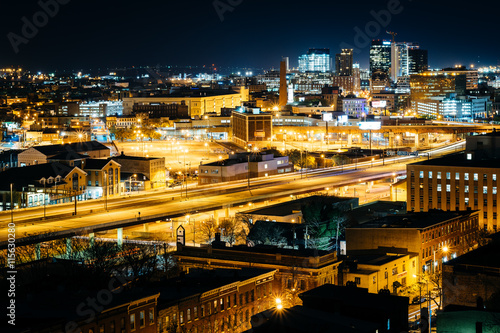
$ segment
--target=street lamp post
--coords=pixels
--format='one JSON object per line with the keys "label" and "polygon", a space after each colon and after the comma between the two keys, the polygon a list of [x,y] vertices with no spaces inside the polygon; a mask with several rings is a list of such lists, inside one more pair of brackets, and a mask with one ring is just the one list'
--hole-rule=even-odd
{"label": "street lamp post", "polygon": [[185,183],[185,195],[186,201],[188,198],[188,189],[187,168],[186,159],[186,155],[188,152],[187,148],[184,152],[184,161],[185,171],[184,175]]}
{"label": "street lamp post", "polygon": [[107,172],[105,171],[103,172],[104,178],[104,189],[105,193],[104,194],[105,202],[104,207],[106,211],[107,209],[107,192],[108,188],[107,187]]}

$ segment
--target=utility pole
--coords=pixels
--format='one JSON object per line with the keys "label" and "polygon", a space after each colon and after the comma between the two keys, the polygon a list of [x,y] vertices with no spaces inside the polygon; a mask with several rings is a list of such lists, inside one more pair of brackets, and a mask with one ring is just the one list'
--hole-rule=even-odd
{"label": "utility pole", "polygon": [[46,178],[44,181],[44,198],[43,202],[44,208],[44,212],[43,219],[46,219]]}
{"label": "utility pole", "polygon": [[247,157],[248,161],[247,172],[247,178],[248,182],[247,186],[249,190],[250,188],[250,153]]}

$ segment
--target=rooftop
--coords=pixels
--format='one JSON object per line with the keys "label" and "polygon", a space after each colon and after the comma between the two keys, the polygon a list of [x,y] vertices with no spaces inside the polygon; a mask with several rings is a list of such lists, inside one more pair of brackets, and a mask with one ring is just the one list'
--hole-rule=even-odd
{"label": "rooftop", "polygon": [[103,150],[109,150],[108,147],[96,141],[88,141],[86,142],[81,142],[66,144],[62,144],[42,146],[36,146],[32,148],[38,151],[47,156],[53,156],[64,153],[82,153],[90,151]]}
{"label": "rooftop", "polygon": [[500,275],[500,256],[498,255],[500,252],[500,240],[496,239],[490,243],[477,249],[460,256],[455,259],[449,261],[444,265],[453,266],[455,270],[480,271],[484,273],[492,273]]}
{"label": "rooftop", "polygon": [[245,214],[250,214],[266,216],[266,215],[273,216],[286,216],[294,214],[294,212],[301,211],[303,206],[311,202],[318,201],[316,200],[321,199],[325,200],[330,204],[342,203],[346,203],[352,200],[355,200],[355,198],[348,198],[317,196],[312,196],[308,197],[302,198],[288,202],[281,203],[267,207],[249,210],[241,212]]}
{"label": "rooftop", "polygon": [[479,159],[467,160],[465,153],[458,153],[456,154],[448,155],[444,157],[424,161],[410,164],[410,166],[416,165],[431,166],[443,166],[464,167],[468,168],[472,167],[487,168],[500,168],[500,160],[496,159]]}
{"label": "rooftop", "polygon": [[463,211],[453,211],[431,210],[428,212],[411,212],[400,215],[389,215],[371,220],[359,225],[350,228],[350,229],[367,228],[397,228],[420,229],[424,229],[443,222],[457,218],[464,218],[476,213],[477,211],[473,210]]}

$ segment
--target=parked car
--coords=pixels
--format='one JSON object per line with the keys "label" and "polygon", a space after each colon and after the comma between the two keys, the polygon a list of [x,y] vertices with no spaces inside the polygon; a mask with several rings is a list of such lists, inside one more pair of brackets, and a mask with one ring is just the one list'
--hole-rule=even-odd
{"label": "parked car", "polygon": [[412,301],[412,304],[421,304],[426,302],[427,301],[426,297],[422,296],[421,297],[419,296],[415,296]]}

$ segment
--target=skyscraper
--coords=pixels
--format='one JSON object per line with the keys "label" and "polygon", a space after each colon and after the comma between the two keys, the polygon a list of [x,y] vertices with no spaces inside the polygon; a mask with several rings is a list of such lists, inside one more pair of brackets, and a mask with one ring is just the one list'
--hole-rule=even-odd
{"label": "skyscraper", "polygon": [[418,47],[413,47],[408,49],[408,64],[409,74],[418,74],[428,70],[428,51],[421,49],[417,46]]}
{"label": "skyscraper", "polygon": [[280,64],[280,80],[279,99],[279,103],[280,109],[284,109],[282,108],[287,105],[288,99],[288,90],[287,77],[286,79],[287,74],[287,70],[288,58],[283,58]]}
{"label": "skyscraper", "polygon": [[353,74],[353,49],[342,49],[340,54],[336,54],[336,75],[339,76],[352,76]]}
{"label": "skyscraper", "polygon": [[373,40],[370,50],[370,68],[371,74],[379,70],[389,74],[391,66],[391,42],[378,40]]}
{"label": "skyscraper", "polygon": [[327,49],[309,49],[308,53],[299,57],[299,70],[302,72],[320,72],[324,73],[326,72],[330,72],[331,68],[330,50],[326,48]]}

